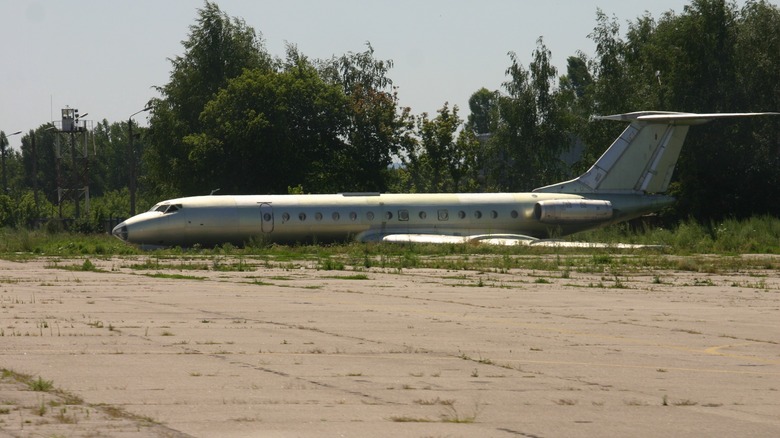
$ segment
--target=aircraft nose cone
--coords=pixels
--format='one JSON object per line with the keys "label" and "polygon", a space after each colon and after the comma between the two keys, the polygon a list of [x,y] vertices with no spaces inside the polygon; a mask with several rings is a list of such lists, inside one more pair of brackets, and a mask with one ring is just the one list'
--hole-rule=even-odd
{"label": "aircraft nose cone", "polygon": [[123,241],[127,241],[128,239],[128,231],[127,226],[125,222],[123,222],[119,224],[112,230],[112,234],[116,237]]}

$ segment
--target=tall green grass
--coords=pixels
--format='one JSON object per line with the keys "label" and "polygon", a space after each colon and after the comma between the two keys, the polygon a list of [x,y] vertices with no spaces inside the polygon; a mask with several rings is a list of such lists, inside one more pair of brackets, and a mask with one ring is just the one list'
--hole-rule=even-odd
{"label": "tall green grass", "polygon": [[625,223],[573,235],[567,239],[580,241],[614,243],[619,242],[652,245],[666,245],[671,253],[683,255],[690,254],[780,254],[780,219],[769,216],[759,216],[741,220],[729,219],[718,222],[700,223],[691,219],[682,222],[673,228],[647,227],[634,231]]}
{"label": "tall green grass", "polygon": [[38,255],[72,256],[87,255],[124,255],[141,253],[137,248],[126,244],[107,234],[85,234],[61,232],[50,233],[44,230],[34,230],[10,228],[0,228],[0,257],[17,259]]}
{"label": "tall green grass", "polygon": [[[362,265],[366,268],[383,264],[411,268],[420,266],[420,257],[433,256],[467,261],[469,255],[491,255],[508,256],[550,254],[603,253],[608,250],[575,248],[571,249],[519,246],[507,247],[478,244],[411,244],[351,243],[324,245],[279,245],[253,241],[241,249],[230,244],[213,248],[198,248],[188,249],[174,248],[147,252],[122,242],[107,234],[82,234],[36,230],[1,228],[0,233],[0,257],[18,259],[39,255],[56,256],[98,256],[152,254],[161,257],[204,256],[244,256],[259,259],[272,259],[277,262],[309,260],[327,265],[329,258],[340,257],[352,266]],[[646,226],[636,231],[625,223],[569,236],[566,240],[600,243],[627,243],[663,246],[663,253],[680,255],[699,254],[780,254],[780,218],[760,216],[742,220],[733,219],[703,224],[692,220],[685,221],[672,228]]]}

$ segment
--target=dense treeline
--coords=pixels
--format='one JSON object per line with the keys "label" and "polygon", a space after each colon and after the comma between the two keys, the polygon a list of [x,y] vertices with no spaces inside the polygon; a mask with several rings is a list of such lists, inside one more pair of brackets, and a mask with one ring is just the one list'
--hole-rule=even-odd
{"label": "dense treeline", "polygon": [[[694,0],[682,11],[635,18],[622,30],[618,20],[598,10],[591,38],[596,48],[592,59],[581,52],[567,58],[566,72],[558,72],[541,37],[526,66],[522,54],[510,53],[505,82],[499,90],[478,89],[472,94],[465,120],[459,107],[444,103],[436,114],[413,115],[410,108],[401,108],[390,74],[393,61],[377,59],[370,44],[361,52],[312,61],[290,44],[283,59],[270,56],[260,34],[240,19],[227,16],[216,4],[206,1],[183,44],[184,54],[173,58],[169,83],[158,87],[159,97],[151,99],[150,127],[134,137],[137,156],[128,157],[128,122],[100,122],[92,133],[97,154],[91,164],[92,219],[128,214],[129,159],[139,163],[140,209],[161,198],[211,193],[260,193],[366,191],[524,191],[584,172],[625,126],[612,122],[589,122],[590,115],[649,110],[704,112],[772,111],[780,110],[780,9],[766,1],[748,0],[743,7],[723,0]],[[780,117],[722,121],[691,128],[671,189],[679,201],[669,218],[693,217],[702,220],[780,213]],[[21,152],[3,150],[7,192],[0,195],[0,225],[21,225],[38,216],[55,216],[57,199],[54,136],[48,124],[24,135]]]}

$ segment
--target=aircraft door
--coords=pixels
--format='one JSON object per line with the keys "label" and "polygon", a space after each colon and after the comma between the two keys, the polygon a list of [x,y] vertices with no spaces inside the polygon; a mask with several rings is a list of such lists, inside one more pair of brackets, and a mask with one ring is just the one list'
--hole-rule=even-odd
{"label": "aircraft door", "polygon": [[388,211],[390,211],[385,208],[385,206],[384,202],[380,202],[379,205],[379,212],[381,224],[380,230],[381,234],[385,234],[386,232],[386,228],[388,220],[387,215]]}
{"label": "aircraft door", "polygon": [[270,203],[261,203],[260,206],[261,230],[264,233],[269,233],[273,231],[274,227],[274,218],[273,211],[272,207]]}

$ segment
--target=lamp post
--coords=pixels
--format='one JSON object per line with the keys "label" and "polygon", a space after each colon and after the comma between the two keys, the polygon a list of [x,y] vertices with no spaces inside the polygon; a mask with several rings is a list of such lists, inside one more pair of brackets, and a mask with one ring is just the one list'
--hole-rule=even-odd
{"label": "lamp post", "polygon": [[128,121],[128,132],[129,136],[128,143],[128,149],[127,153],[130,164],[128,187],[130,195],[130,216],[134,216],[136,213],[136,162],[133,132],[133,116],[143,112],[149,111],[152,107],[148,106],[143,109],[136,112],[129,116]]}
{"label": "lamp post", "polygon": [[8,189],[7,182],[6,159],[6,147],[8,146],[8,142],[7,137],[19,134],[23,131],[18,131],[10,134],[6,136],[4,132],[0,131],[0,153],[2,156],[2,169],[3,175],[2,180],[3,188],[3,192],[7,193]]}

